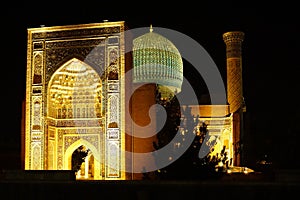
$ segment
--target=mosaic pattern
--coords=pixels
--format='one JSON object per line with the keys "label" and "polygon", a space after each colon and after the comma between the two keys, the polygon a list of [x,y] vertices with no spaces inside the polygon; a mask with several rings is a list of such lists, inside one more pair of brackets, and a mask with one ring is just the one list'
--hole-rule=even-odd
{"label": "mosaic pattern", "polygon": [[44,52],[41,51],[35,51],[33,54],[33,65],[34,63],[33,68],[34,68],[33,71],[34,75],[33,73],[33,84],[40,84],[42,83],[43,62],[43,57],[42,53]]}
{"label": "mosaic pattern", "polygon": [[241,52],[242,43],[244,39],[244,32],[240,32],[236,31],[238,32],[228,32],[224,34],[223,35],[223,39],[226,45],[227,67],[227,87],[228,101],[230,105],[230,112],[233,113],[237,111],[238,109],[242,108],[243,102],[242,79],[242,50]]}
{"label": "mosaic pattern", "polygon": [[[120,37],[124,29],[124,22],[108,23],[52,27],[45,27],[28,29],[27,67],[26,92],[26,110],[25,169],[56,169],[61,170],[70,168],[70,158],[73,152],[78,146],[83,145],[87,148],[92,150],[93,170],[94,178],[98,179],[115,178],[121,178],[120,149],[123,138],[120,133],[121,92],[120,75],[124,69],[124,60],[122,60],[121,43],[124,45]],[[111,129],[109,138],[105,137],[108,127]],[[112,165],[113,169],[109,168],[110,172],[106,171],[107,164]],[[114,146],[108,145],[112,141]]]}
{"label": "mosaic pattern", "polygon": [[174,91],[180,92],[183,80],[183,64],[181,56],[178,50],[173,43],[166,38],[159,34],[150,31],[150,32],[143,35],[133,40],[133,63],[134,67],[133,82],[140,83],[155,83],[160,84],[166,86],[170,86],[174,88]]}

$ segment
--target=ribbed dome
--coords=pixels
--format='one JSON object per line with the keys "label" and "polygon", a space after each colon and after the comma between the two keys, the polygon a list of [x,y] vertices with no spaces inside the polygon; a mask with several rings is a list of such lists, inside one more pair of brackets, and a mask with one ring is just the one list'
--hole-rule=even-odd
{"label": "ribbed dome", "polygon": [[175,91],[180,92],[183,80],[183,64],[181,56],[178,50],[173,43],[166,38],[159,34],[153,32],[151,26],[150,32],[145,34],[138,37],[133,40],[133,64],[134,68],[133,81],[135,83],[146,83],[153,82],[163,86],[168,86],[171,90]]}

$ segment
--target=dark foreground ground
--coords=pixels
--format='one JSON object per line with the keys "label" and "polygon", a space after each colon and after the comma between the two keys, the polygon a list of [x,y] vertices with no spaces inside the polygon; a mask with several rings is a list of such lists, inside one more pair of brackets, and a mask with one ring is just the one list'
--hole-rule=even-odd
{"label": "dark foreground ground", "polygon": [[72,180],[72,176],[68,176],[50,174],[42,175],[36,175],[30,178],[29,176],[20,178],[20,172],[2,172],[2,177],[0,180],[0,199],[75,199],[86,199],[90,198],[105,199],[146,200],[155,199],[173,200],[219,199],[217,200],[234,199],[250,200],[255,199],[286,199],[291,198],[295,199],[299,195],[300,189],[300,171],[296,170],[283,170],[272,173],[272,175],[252,174],[245,175],[243,174],[237,174],[225,175],[221,178],[214,180],[182,180],[178,181],[174,180],[166,180],[162,181],[156,180],[134,181],[86,181]]}

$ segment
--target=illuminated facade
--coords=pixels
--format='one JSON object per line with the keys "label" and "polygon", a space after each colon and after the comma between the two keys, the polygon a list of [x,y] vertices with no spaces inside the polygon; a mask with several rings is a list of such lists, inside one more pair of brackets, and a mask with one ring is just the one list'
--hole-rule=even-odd
{"label": "illuminated facade", "polygon": [[[180,92],[183,79],[183,65],[180,54],[174,45],[164,37],[152,31],[133,40],[132,44],[125,42],[124,32],[126,28],[124,21],[77,25],[32,28],[28,30],[27,67],[24,134],[23,139],[24,150],[23,155],[25,170],[69,170],[73,168],[72,158],[77,150],[88,149],[88,153],[77,175],[80,178],[99,180],[110,180],[141,179],[141,174],[128,173],[128,166],[138,165],[134,158],[125,157],[125,151],[140,153],[153,151],[153,142],[156,136],[145,138],[134,137],[135,129],[130,119],[140,125],[147,125],[150,120],[148,114],[150,106],[156,103],[155,98],[157,87],[163,98]],[[201,120],[207,122],[210,134],[218,136],[220,148],[225,145],[229,156],[234,159],[234,142],[238,140],[235,135],[240,134],[239,125],[235,125],[233,113],[238,113],[228,105],[191,105],[193,112],[201,112]],[[228,54],[237,56],[229,58],[228,65],[235,70],[241,68],[240,61],[240,54]],[[129,113],[126,107],[127,94],[132,88],[132,83],[138,88],[130,98]],[[128,83],[131,79],[124,78],[126,71],[133,67],[133,73],[132,82]],[[212,106],[217,110],[219,106],[225,113],[211,115]],[[131,55],[125,52],[125,45],[132,46],[133,50]],[[242,76],[231,71],[229,78]],[[227,34],[226,44],[230,43],[228,39],[233,35]],[[148,82],[154,82],[158,84],[143,84]],[[236,108],[242,107],[239,103]]]}
{"label": "illuminated facade", "polygon": [[125,72],[124,33],[124,22],[112,22],[108,23],[69,26],[45,27],[28,29],[28,54],[26,88],[25,144],[25,169],[38,170],[72,170],[72,155],[79,148],[83,147],[90,150],[83,169],[78,176],[95,179],[125,179],[124,167],[125,133],[125,107],[125,80],[120,78]]}

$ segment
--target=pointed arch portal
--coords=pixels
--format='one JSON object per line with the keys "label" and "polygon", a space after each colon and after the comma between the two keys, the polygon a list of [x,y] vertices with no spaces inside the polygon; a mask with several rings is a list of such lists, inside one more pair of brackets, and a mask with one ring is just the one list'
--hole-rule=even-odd
{"label": "pointed arch portal", "polygon": [[[102,113],[103,102],[102,89],[102,82],[100,77],[94,69],[85,63],[75,58],[72,58],[60,67],[52,76],[49,82],[47,93],[48,94],[47,109],[47,140],[48,152],[47,150],[48,169],[58,169],[71,170],[72,166],[71,162],[74,151],[81,146],[83,146],[91,150],[92,154],[87,158],[93,158],[93,163],[92,178],[99,179],[101,179],[101,171],[104,166],[101,162],[105,156],[102,152],[104,152],[104,147],[105,143]],[[85,178],[91,178],[87,173],[83,172]]]}
{"label": "pointed arch portal", "polygon": [[72,170],[72,156],[79,146],[89,149],[89,153],[86,157],[84,177],[95,179],[108,179],[121,180],[126,179],[125,168],[125,113],[125,81],[123,77],[125,73],[125,64],[124,21],[119,22],[97,23],[91,24],[33,28],[28,29],[26,89],[26,99],[24,109],[24,133],[22,137],[24,164],[24,170]]}

